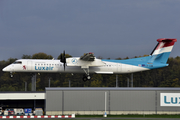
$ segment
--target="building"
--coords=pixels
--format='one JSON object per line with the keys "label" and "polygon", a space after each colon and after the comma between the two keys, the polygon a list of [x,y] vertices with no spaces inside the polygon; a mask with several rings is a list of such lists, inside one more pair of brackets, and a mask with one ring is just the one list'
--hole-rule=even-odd
{"label": "building", "polygon": [[38,107],[42,107],[46,115],[66,115],[70,114],[83,115],[102,115],[106,112],[108,115],[135,114],[180,114],[180,88],[83,88],[70,87],[66,88],[46,88],[45,92],[0,92],[0,105],[4,108],[2,109],[9,108],[32,108],[33,110]]}
{"label": "building", "polygon": [[33,111],[35,108],[39,108],[39,107],[44,109],[45,103],[45,92],[0,92],[0,107],[2,107],[4,111],[7,108],[32,108]]}
{"label": "building", "polygon": [[[99,114],[104,114],[106,108],[107,115],[108,114],[114,115],[121,114],[180,114],[180,88],[46,88],[46,114],[48,115],[61,114],[74,114],[72,113],[83,115],[88,114],[86,115]],[[105,93],[107,94],[105,98]],[[106,105],[105,103],[106,100]]]}

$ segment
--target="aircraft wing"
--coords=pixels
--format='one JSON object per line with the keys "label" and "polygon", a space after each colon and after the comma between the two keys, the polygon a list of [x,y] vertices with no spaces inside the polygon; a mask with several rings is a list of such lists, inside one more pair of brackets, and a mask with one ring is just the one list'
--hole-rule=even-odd
{"label": "aircraft wing", "polygon": [[80,57],[80,60],[87,61],[94,61],[95,59],[95,57],[93,53],[85,53],[84,55]]}

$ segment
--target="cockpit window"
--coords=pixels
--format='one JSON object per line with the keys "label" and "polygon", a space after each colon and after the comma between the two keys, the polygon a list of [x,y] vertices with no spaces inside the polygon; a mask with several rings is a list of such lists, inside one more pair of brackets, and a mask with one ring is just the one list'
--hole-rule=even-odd
{"label": "cockpit window", "polygon": [[22,64],[22,62],[20,61],[16,61],[12,64]]}

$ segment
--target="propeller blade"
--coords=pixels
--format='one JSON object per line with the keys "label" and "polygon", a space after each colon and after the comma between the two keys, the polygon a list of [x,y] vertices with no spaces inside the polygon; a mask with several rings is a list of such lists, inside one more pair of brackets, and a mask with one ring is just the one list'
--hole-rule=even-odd
{"label": "propeller blade", "polygon": [[65,50],[64,51],[64,63],[66,63],[66,61]]}
{"label": "propeller blade", "polygon": [[64,72],[65,70],[66,62],[65,49],[62,54],[61,52],[60,58],[60,62],[62,62],[64,67]]}
{"label": "propeller blade", "polygon": [[64,70],[65,72],[65,67],[66,63],[64,63]]}
{"label": "propeller blade", "polygon": [[60,62],[62,62],[62,52],[60,55]]}

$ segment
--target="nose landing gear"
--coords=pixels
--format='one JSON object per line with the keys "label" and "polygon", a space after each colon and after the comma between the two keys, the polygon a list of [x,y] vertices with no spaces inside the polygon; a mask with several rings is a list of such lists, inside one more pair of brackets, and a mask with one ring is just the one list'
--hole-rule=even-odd
{"label": "nose landing gear", "polygon": [[10,72],[10,77],[13,78],[13,74],[14,73]]}

